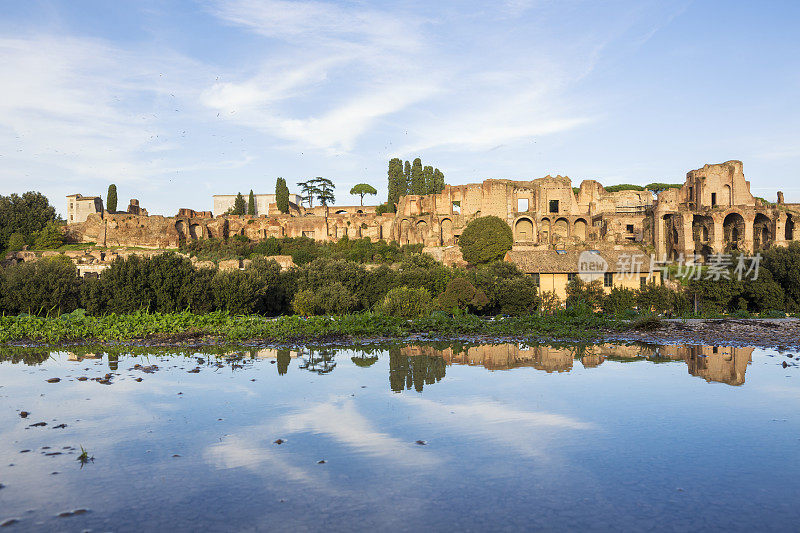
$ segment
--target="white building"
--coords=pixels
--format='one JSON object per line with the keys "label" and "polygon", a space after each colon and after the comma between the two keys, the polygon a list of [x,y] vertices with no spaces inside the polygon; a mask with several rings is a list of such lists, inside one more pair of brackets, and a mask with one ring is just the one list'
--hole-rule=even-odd
{"label": "white building", "polygon": [[67,196],[68,205],[67,206],[67,223],[77,223],[84,222],[87,218],[89,214],[98,213],[103,213],[103,203],[102,198],[95,196],[82,196],[80,193]]}
{"label": "white building", "polygon": [[[237,194],[230,195],[213,195],[213,214],[215,217],[223,214],[233,207]],[[276,194],[254,194],[256,209],[255,215],[259,216],[264,215],[269,215],[269,205],[276,202]],[[289,194],[289,202],[300,205],[300,196],[295,194]],[[243,193],[242,195],[245,201],[246,206],[250,195]]]}

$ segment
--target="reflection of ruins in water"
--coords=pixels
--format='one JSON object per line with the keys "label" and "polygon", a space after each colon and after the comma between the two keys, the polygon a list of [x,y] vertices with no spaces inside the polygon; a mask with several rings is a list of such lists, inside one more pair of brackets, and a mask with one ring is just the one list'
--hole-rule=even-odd
{"label": "reflection of ruins in water", "polygon": [[747,367],[751,360],[754,348],[705,346],[682,346],[675,345],[657,347],[661,357],[676,360],[684,360],[688,367],[689,374],[703,378],[707,381],[721,382],[731,385],[742,385],[745,381],[745,374]]}
{"label": "reflection of ruins in water", "polygon": [[390,383],[392,390],[397,392],[413,388],[421,393],[424,384],[430,384],[440,381],[445,375],[445,367],[452,364],[478,366],[491,370],[505,370],[524,367],[529,367],[547,372],[570,372],[575,358],[579,358],[585,369],[601,366],[607,359],[625,361],[644,360],[676,361],[683,360],[687,365],[689,374],[712,381],[735,385],[744,384],[746,368],[751,359],[753,348],[718,347],[706,346],[659,346],[639,344],[625,345],[609,344],[563,347],[521,345],[513,343],[464,347],[451,347],[440,349],[427,345],[411,345],[390,349]]}

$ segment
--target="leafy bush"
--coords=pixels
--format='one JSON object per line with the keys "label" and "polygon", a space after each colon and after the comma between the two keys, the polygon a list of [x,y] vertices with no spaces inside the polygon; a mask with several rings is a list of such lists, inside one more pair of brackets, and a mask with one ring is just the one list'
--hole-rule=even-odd
{"label": "leafy bush", "polygon": [[399,317],[410,318],[416,318],[428,314],[433,309],[431,294],[424,288],[396,287],[387,292],[384,298],[376,307],[376,311],[382,314]]}
{"label": "leafy bush", "polygon": [[540,296],[541,302],[541,312],[545,315],[553,315],[562,309],[563,303],[557,294],[553,291],[543,291]]}
{"label": "leafy bush", "polygon": [[292,302],[292,306],[296,313],[306,316],[321,314],[332,315],[340,315],[348,313],[354,310],[358,304],[357,298],[340,282],[335,282],[314,291],[308,289],[300,291],[296,293]]}
{"label": "leafy bush", "polygon": [[39,250],[54,249],[59,247],[63,244],[64,238],[61,225],[54,222],[50,222],[41,230],[35,234],[35,238],[33,248]]}
{"label": "leafy bush", "polygon": [[632,309],[636,306],[637,300],[637,295],[636,291],[627,288],[617,287],[613,287],[609,293],[604,298],[602,302],[602,309],[604,313],[621,316],[627,311]]}
{"label": "leafy bush", "polygon": [[538,294],[538,288],[533,279],[526,276],[500,280],[498,286],[497,293],[495,297],[495,304],[501,314],[514,316],[534,314],[538,312],[541,304],[541,300]]}
{"label": "leafy bush", "polygon": [[513,246],[513,232],[506,222],[495,216],[488,216],[475,219],[468,224],[459,238],[459,245],[464,259],[469,263],[475,265],[487,263],[502,259]]}
{"label": "leafy bush", "polygon": [[445,310],[452,310],[456,309],[462,311],[474,310],[479,311],[483,309],[489,302],[484,292],[474,287],[470,281],[462,277],[458,277],[453,279],[449,282],[445,291],[439,295],[438,300],[439,306]]}
{"label": "leafy bush", "polygon": [[568,284],[566,290],[567,294],[566,307],[575,311],[592,312],[601,308],[605,297],[605,293],[601,281],[595,281],[588,283],[576,276],[575,279]]}
{"label": "leafy bush", "polygon": [[78,308],[80,290],[76,267],[69,259],[62,255],[19,264],[8,267],[2,273],[2,306],[4,310],[11,313],[46,314],[70,312]]}
{"label": "leafy bush", "polygon": [[10,235],[8,240],[7,247],[8,251],[17,251],[21,250],[27,244],[24,236],[20,233],[14,233]]}

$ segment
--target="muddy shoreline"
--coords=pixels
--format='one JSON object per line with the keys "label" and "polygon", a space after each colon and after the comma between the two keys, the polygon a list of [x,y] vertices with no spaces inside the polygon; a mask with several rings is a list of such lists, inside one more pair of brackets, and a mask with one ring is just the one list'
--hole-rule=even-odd
{"label": "muddy shoreline", "polygon": [[380,344],[446,342],[478,344],[495,344],[509,342],[520,342],[538,344],[596,343],[600,342],[623,343],[639,342],[662,345],[678,344],[768,348],[782,350],[800,350],[800,319],[794,318],[779,319],[678,319],[662,320],[652,329],[637,329],[632,327],[623,331],[599,331],[595,334],[585,335],[577,338],[522,335],[464,335],[416,334],[398,337],[386,336],[357,337],[348,335],[299,338],[279,343],[272,339],[255,338],[234,340],[219,336],[198,334],[194,332],[174,335],[160,335],[118,342],[104,342],[93,339],[54,343],[17,341],[0,345],[9,347],[52,348],[87,346],[100,347],[163,348],[200,349],[208,347],[289,347],[303,345],[328,346],[351,345],[376,345]]}

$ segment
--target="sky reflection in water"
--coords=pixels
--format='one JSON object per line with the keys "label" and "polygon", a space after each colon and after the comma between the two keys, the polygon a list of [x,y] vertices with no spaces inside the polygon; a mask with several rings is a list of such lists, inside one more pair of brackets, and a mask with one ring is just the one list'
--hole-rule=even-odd
{"label": "sky reflection in water", "polygon": [[[155,352],[117,355],[0,348],[0,522],[16,517],[15,529],[175,530],[265,530],[277,527],[336,530],[571,529],[794,529],[800,518],[796,497],[800,490],[800,391],[796,358],[786,354],[748,348],[618,345],[556,347],[504,344],[492,346],[427,345],[345,349],[251,350],[221,354]],[[76,459],[82,445],[96,459],[82,467]],[[90,511],[76,516],[57,516],[81,508]],[[160,367],[150,373],[133,365]],[[112,372],[108,386],[97,382]]]}

